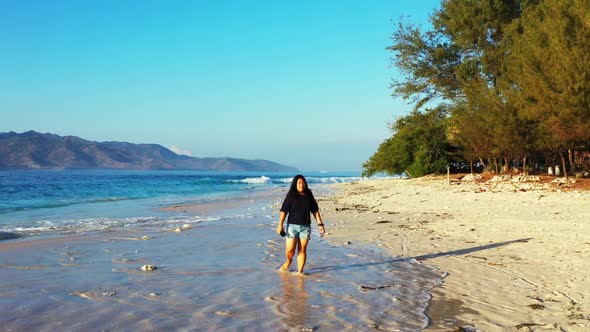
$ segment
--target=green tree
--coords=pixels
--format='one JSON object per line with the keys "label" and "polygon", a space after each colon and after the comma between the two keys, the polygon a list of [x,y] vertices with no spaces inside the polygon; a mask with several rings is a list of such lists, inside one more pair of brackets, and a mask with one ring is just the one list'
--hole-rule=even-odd
{"label": "green tree", "polygon": [[368,161],[363,164],[363,176],[371,176],[377,173],[386,173],[392,175],[404,173],[416,177],[431,173],[439,173],[444,171],[451,160],[449,153],[452,148],[447,141],[446,111],[443,107],[421,112],[415,111],[404,117],[399,118],[392,126],[392,137],[384,141],[379,147],[377,151]]}
{"label": "green tree", "polygon": [[[441,164],[449,161],[453,147],[459,148],[451,157],[458,158],[486,160],[503,161],[506,169],[513,159],[522,159],[525,171],[528,156],[550,156],[555,153],[561,156],[564,172],[567,168],[564,156],[569,155],[574,147],[590,143],[590,0],[442,0],[441,9],[432,14],[433,29],[426,31],[409,24],[399,24],[392,37],[393,44],[388,48],[393,54],[392,63],[403,75],[391,84],[392,94],[415,102],[414,112],[409,116],[399,119],[392,128],[394,135],[380,146],[377,152],[364,166],[367,173],[378,171],[398,173],[402,170],[421,174],[438,163],[431,156],[441,157]],[[421,111],[427,107],[447,110],[437,115],[447,135],[434,135],[429,139],[439,139],[431,144],[453,145],[443,154],[432,154],[436,148],[422,142],[419,128],[410,131],[404,124],[416,121],[423,127],[428,127],[416,119],[431,114],[433,110]],[[439,129],[437,122],[431,122],[429,126]]]}
{"label": "green tree", "polygon": [[510,51],[507,57],[505,83],[503,87],[504,93],[522,112],[523,117],[537,123],[540,136],[544,138],[540,142],[544,150],[557,151],[561,158],[565,176],[567,171],[564,155],[577,144],[590,141],[590,0],[544,0],[537,6],[527,8],[523,13],[522,18],[511,26],[510,37],[507,41]]}
{"label": "green tree", "polygon": [[455,69],[461,60],[458,48],[449,41],[440,30],[429,31],[423,34],[420,27],[400,22],[392,37],[393,44],[386,49],[394,54],[391,59],[392,65],[400,71],[402,76],[398,79],[394,79],[390,87],[393,91],[392,96],[399,96],[416,103],[415,110],[419,109],[430,101],[443,99],[442,100],[452,101],[461,93],[460,84],[455,74]]}
{"label": "green tree", "polygon": [[454,132],[449,134],[465,154],[465,158],[470,160],[491,155],[496,158],[518,155],[526,155],[525,146],[521,143],[527,139],[519,136],[522,122],[514,108],[497,88],[497,79],[503,74],[501,65],[505,50],[501,41],[504,35],[505,26],[520,16],[525,1],[509,1],[501,0],[487,1],[454,0],[442,2],[441,9],[432,16],[434,30],[425,32],[411,25],[400,24],[392,39],[395,43],[387,49],[394,52],[393,64],[405,74],[392,84],[393,94],[416,102],[416,110],[437,99],[443,104],[448,105],[456,119],[451,121]]}

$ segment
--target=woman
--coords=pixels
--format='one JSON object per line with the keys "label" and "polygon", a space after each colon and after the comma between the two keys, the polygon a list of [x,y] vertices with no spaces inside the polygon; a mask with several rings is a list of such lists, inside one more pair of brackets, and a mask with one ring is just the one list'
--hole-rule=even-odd
{"label": "woman", "polygon": [[[315,219],[318,223],[320,236],[324,235],[325,231],[318,205],[312,193],[309,189],[304,175],[296,175],[293,179],[290,189],[281,207],[279,221],[276,232],[280,235],[287,235],[286,244],[286,261],[280,268],[281,271],[288,271],[290,265],[295,253],[296,248],[298,251],[297,262],[298,272],[302,275],[306,260],[306,250],[311,232],[311,222],[310,213],[313,214]],[[288,219],[286,233],[283,226],[284,220],[288,214]]]}

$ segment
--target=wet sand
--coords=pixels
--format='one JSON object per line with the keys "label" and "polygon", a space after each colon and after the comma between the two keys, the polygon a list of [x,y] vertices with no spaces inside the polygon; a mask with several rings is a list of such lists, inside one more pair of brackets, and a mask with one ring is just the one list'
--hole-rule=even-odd
{"label": "wet sand", "polygon": [[450,183],[446,177],[427,177],[418,179],[370,180],[332,186],[334,193],[321,199],[320,203],[327,228],[327,238],[336,243],[348,242],[377,245],[397,257],[414,258],[448,273],[441,286],[435,289],[429,312],[431,324],[427,331],[454,331],[463,326],[485,331],[586,331],[590,329],[590,213],[588,206],[590,192],[579,188],[581,183],[555,183],[545,179],[529,182],[493,181],[463,181],[453,178]]}
{"label": "wet sand", "polygon": [[[154,227],[49,238],[0,241],[0,277],[3,281],[3,289],[0,293],[0,327],[2,331],[158,330],[321,331],[395,330],[410,331],[421,330],[429,324],[426,313],[432,289],[440,284],[443,276],[439,271],[414,259],[396,259],[377,247],[352,244],[335,245],[314,235],[310,243],[305,276],[277,271],[284,258],[284,240],[275,234],[277,214],[272,209],[279,201],[274,194],[267,197],[263,195],[238,202],[226,201],[227,205],[200,205],[195,211],[207,210],[212,219],[187,226],[161,223]],[[144,271],[140,268],[146,265],[157,266],[154,271]],[[239,217],[217,218],[228,214]]]}

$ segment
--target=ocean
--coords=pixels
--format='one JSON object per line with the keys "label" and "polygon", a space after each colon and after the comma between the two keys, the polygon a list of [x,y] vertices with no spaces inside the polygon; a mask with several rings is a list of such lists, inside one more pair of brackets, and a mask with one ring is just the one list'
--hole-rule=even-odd
{"label": "ocean", "polygon": [[[186,171],[1,171],[0,176],[0,232],[16,233],[22,236],[48,236],[60,234],[82,233],[139,227],[158,226],[163,223],[170,223],[178,215],[170,215],[157,209],[172,204],[199,204],[215,201],[238,199],[262,191],[275,190],[289,185],[293,175],[277,173],[221,173]],[[309,185],[353,181],[360,180],[358,174],[350,173],[313,173],[308,176]],[[202,221],[198,216],[188,220],[181,216],[177,223]],[[227,218],[232,216],[221,216]]]}
{"label": "ocean", "polygon": [[[427,309],[432,288],[440,284],[443,277],[440,271],[416,261],[392,257],[377,247],[334,244],[328,238],[320,238],[315,230],[310,243],[305,277],[276,271],[284,259],[284,240],[274,233],[278,217],[276,209],[284,197],[294,174],[266,173],[221,173],[180,171],[0,171],[0,240],[0,279],[3,283],[0,299],[0,330],[178,330],[297,331],[366,330],[419,331],[428,325]],[[305,173],[309,186],[317,196],[330,193],[324,184],[362,180],[357,173]],[[151,272],[141,271],[140,265],[154,264],[158,269]],[[330,220],[324,220],[329,230]]]}

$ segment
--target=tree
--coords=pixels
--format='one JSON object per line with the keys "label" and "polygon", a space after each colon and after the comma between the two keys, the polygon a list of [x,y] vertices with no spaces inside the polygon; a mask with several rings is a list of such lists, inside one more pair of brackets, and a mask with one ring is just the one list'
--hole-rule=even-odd
{"label": "tree", "polygon": [[507,57],[505,83],[502,90],[510,100],[521,109],[524,117],[539,124],[538,131],[543,133],[546,139],[541,140],[545,150],[557,150],[561,158],[565,176],[568,177],[564,154],[578,143],[590,141],[590,2],[586,0],[546,0],[525,10],[521,19],[512,25],[507,41],[510,52]]}
{"label": "tree", "polygon": [[[419,133],[400,125],[431,113],[424,108],[445,109],[440,120],[448,134],[430,137],[450,147],[445,154],[439,154],[443,163],[451,158],[488,160],[503,160],[506,171],[513,159],[521,159],[525,173],[528,156],[550,156],[555,153],[561,156],[564,171],[567,171],[564,155],[569,155],[571,166],[572,148],[590,143],[590,0],[442,0],[441,9],[431,16],[433,29],[425,32],[412,25],[400,23],[392,37],[393,43],[388,49],[393,53],[392,63],[403,75],[392,83],[393,94],[415,102],[414,111],[409,117],[399,119],[393,129],[394,135],[380,146],[378,152],[365,165],[367,171],[391,169],[399,171],[401,165],[419,174],[437,162],[426,158],[433,149],[425,143],[425,151],[404,141],[421,142]],[[449,153],[456,146],[457,152]],[[435,129],[438,123],[431,122]]]}
{"label": "tree", "polygon": [[392,137],[384,141],[379,147],[377,151],[368,161],[363,164],[363,176],[370,176],[382,172],[392,175],[405,173],[411,176],[422,176],[426,174],[443,172],[451,161],[449,153],[452,148],[447,140],[446,110],[442,107],[422,112],[414,111],[409,115],[398,119],[392,126]]}
{"label": "tree", "polygon": [[455,74],[455,68],[460,62],[459,49],[448,40],[441,31],[430,31],[426,33],[422,33],[420,28],[413,25],[400,22],[392,37],[393,44],[386,49],[393,53],[392,64],[401,71],[402,77],[393,81],[390,87],[393,91],[392,95],[410,99],[416,103],[414,110],[418,110],[429,102],[436,99],[452,100],[461,93],[460,84]]}

